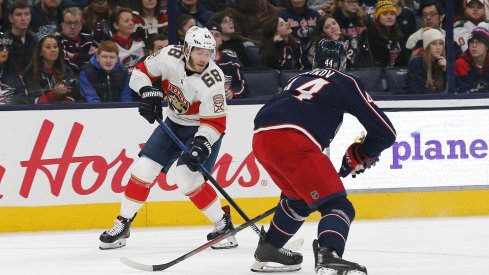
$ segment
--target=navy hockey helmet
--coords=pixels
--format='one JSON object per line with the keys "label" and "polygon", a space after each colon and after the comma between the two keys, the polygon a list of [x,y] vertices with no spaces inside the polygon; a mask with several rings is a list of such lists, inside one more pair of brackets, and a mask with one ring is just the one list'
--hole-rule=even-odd
{"label": "navy hockey helmet", "polygon": [[344,70],[346,65],[346,54],[344,44],[343,42],[324,38],[320,40],[317,44],[315,49],[314,64],[314,68],[322,68],[320,69],[328,68],[332,68],[338,70]]}

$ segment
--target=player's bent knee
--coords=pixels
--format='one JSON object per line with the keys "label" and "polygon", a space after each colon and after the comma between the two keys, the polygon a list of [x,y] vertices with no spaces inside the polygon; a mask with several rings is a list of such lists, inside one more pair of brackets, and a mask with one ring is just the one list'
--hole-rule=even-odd
{"label": "player's bent knee", "polygon": [[309,216],[312,211],[305,201],[301,200],[293,200],[286,198],[288,199],[285,199],[286,204],[285,204],[292,215],[298,220],[304,220]]}
{"label": "player's bent knee", "polygon": [[169,185],[177,185],[182,193],[186,195],[192,192],[198,188],[204,183],[204,179],[202,175],[198,172],[194,172],[190,171],[186,165],[177,165],[176,161],[170,168],[167,174],[166,180]]}
{"label": "player's bent knee", "polygon": [[161,171],[161,170],[163,166],[151,159],[143,155],[137,159],[133,167],[132,174],[135,177],[141,181],[142,181],[148,184],[148,185],[152,183]]}
{"label": "player's bent knee", "polygon": [[350,201],[346,196],[343,196],[335,198],[334,199],[325,203],[318,208],[318,211],[322,214],[320,215],[324,216],[330,213],[335,212],[346,216],[350,221],[350,222],[354,220],[355,216],[355,210],[352,203]]}

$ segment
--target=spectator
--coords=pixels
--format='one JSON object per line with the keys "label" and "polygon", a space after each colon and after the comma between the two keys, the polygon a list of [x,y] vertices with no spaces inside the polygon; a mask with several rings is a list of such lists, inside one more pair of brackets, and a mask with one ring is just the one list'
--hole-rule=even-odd
{"label": "spectator", "polygon": [[131,90],[129,87],[129,74],[127,68],[120,62],[118,57],[119,53],[119,47],[112,41],[107,40],[100,43],[99,47],[95,56],[90,59],[90,63],[83,66],[80,75],[80,93],[87,102],[95,103],[102,102],[129,102],[133,101],[131,94]]}
{"label": "spectator", "polygon": [[60,8],[61,0],[42,0],[38,3],[32,7],[32,20],[29,27],[33,32],[38,33],[55,33],[59,29],[61,22],[63,18],[61,9]]}
{"label": "spectator", "polygon": [[235,24],[232,18],[231,19],[231,14],[226,11],[218,11],[210,18],[209,23],[216,23],[220,25],[221,30],[221,36],[222,44],[219,49],[223,52],[226,52],[228,55],[236,57],[240,60],[245,67],[248,67],[252,65],[249,59],[245,49],[244,43],[247,39],[240,35],[236,34],[235,28]]}
{"label": "spectator", "polygon": [[292,69],[298,69],[302,70],[304,67],[302,62],[303,54],[300,45],[291,34],[292,30],[289,23],[284,21],[281,17],[275,16],[265,21],[263,25],[263,36],[262,47],[260,53],[260,58],[262,64],[271,68],[279,70]]}
{"label": "spectator", "polygon": [[6,35],[0,32],[0,104],[22,104],[29,103],[29,99],[27,91],[21,74],[13,63],[11,58],[9,58],[9,54],[10,48],[12,44],[12,39]]}
{"label": "spectator", "polygon": [[112,25],[115,30],[115,32],[112,37],[116,44],[119,49],[119,57],[122,64],[128,68],[129,72],[131,72],[133,68],[144,55],[145,57],[144,47],[144,43],[140,41],[133,40],[131,36],[134,31],[134,24],[131,10],[126,8],[120,8],[114,13],[112,21]]}
{"label": "spectator", "polygon": [[253,41],[260,42],[263,40],[262,27],[265,21],[277,15],[280,8],[275,6],[267,0],[236,0],[235,6],[226,9],[226,11],[233,15],[231,17],[235,23],[235,32],[244,36]]}
{"label": "spectator", "polygon": [[423,38],[424,56],[415,56],[409,63],[408,68],[408,72],[406,76],[406,81],[409,86],[412,93],[440,93],[445,90],[446,78],[446,67],[445,44],[445,36],[437,29],[426,28],[423,32]]}
{"label": "spectator", "polygon": [[169,45],[169,43],[167,35],[163,34],[158,34],[154,36],[153,37],[149,42],[148,47],[150,54],[152,54],[156,53],[163,48]]}
{"label": "spectator", "polygon": [[243,98],[247,97],[248,92],[245,86],[245,82],[243,78],[242,66],[240,61],[238,57],[230,55],[218,49],[222,43],[222,32],[221,25],[212,21],[207,27],[212,34],[216,42],[216,53],[214,58],[214,62],[220,67],[224,74],[225,78],[225,97],[228,99],[239,98]]}
{"label": "spectator", "polygon": [[361,51],[357,59],[354,64],[354,67],[360,68],[371,67],[407,67],[407,54],[404,46],[402,43],[402,34],[396,22],[397,13],[397,9],[390,0],[381,0],[377,2],[375,10],[373,22],[366,32],[362,34],[362,39]]}
{"label": "spectator", "polygon": [[146,46],[148,44],[152,37],[160,33],[166,32],[166,30],[168,23],[168,15],[160,10],[161,4],[161,0],[139,0],[137,8],[133,13],[133,20],[135,24],[135,34],[138,40],[143,40]]}
{"label": "spectator", "polygon": [[49,34],[42,37],[36,47],[33,57],[28,66],[24,74],[24,78],[26,81],[26,85],[29,93],[35,97],[34,102],[39,104],[52,103],[62,103],[66,104],[73,103],[79,98],[75,84],[76,80],[69,66],[65,66],[61,52],[61,47],[60,43],[54,34]]}
{"label": "spectator", "polygon": [[393,4],[397,9],[397,20],[396,18],[397,23],[403,35],[403,38],[402,45],[405,45],[406,42],[408,37],[412,35],[416,30],[416,20],[415,13],[410,9],[404,5],[404,0],[391,0]]}
{"label": "spectator", "polygon": [[351,57],[349,57],[351,63],[355,63],[355,62],[360,50],[360,38],[363,33],[366,29],[367,25],[369,22],[367,17],[361,8],[360,8],[358,0],[335,0],[333,16],[336,20],[340,26],[342,33],[348,38],[349,46],[352,52]]}
{"label": "spectator", "polygon": [[468,48],[455,63],[456,87],[459,92],[489,92],[489,57],[488,53],[489,45],[489,31],[485,28],[477,27],[472,30],[470,38],[468,40]]}
{"label": "spectator", "polygon": [[310,41],[310,36],[312,35],[313,31],[316,26],[320,16],[318,12],[308,7],[308,3],[307,0],[289,0],[287,5],[285,9],[279,13],[279,17],[283,18],[290,25],[292,30],[292,34],[300,43],[304,52],[306,48]]}
{"label": "spectator", "polygon": [[471,32],[479,23],[484,22],[489,23],[486,19],[484,0],[464,0],[464,18],[456,22],[453,29],[454,35],[454,39],[457,43],[461,49],[461,51],[465,51],[467,48],[467,41]]}
{"label": "spectator", "polygon": [[177,32],[178,40],[180,45],[184,45],[184,41],[185,35],[188,29],[192,27],[197,25],[197,23],[194,17],[188,14],[182,14],[177,17]]}
{"label": "spectator", "polygon": [[28,30],[29,25],[31,21],[31,15],[30,8],[25,1],[16,1],[10,5],[9,12],[9,20],[11,23],[11,28],[7,33],[12,40],[11,50],[9,52],[10,57],[18,69],[23,72],[26,68],[33,55],[38,39],[34,33]]}
{"label": "spectator", "polygon": [[308,45],[307,54],[308,61],[313,65],[316,49],[317,43],[324,38],[337,41],[338,40],[343,41],[347,59],[346,68],[352,68],[352,62],[351,58],[353,54],[353,51],[350,46],[349,42],[350,40],[343,35],[339,25],[333,17],[327,15],[320,18],[316,27],[313,33],[310,44]]}
{"label": "spectator", "polygon": [[71,7],[63,10],[63,21],[61,25],[60,39],[64,54],[68,64],[77,76],[81,67],[89,62],[90,59],[96,51],[96,45],[91,36],[92,35],[81,33],[82,24],[81,21],[82,11],[77,7]]}
{"label": "spectator", "polygon": [[310,8],[317,11],[321,16],[325,16],[326,15],[331,16],[333,12],[333,5],[334,1],[332,0],[309,0],[308,2],[309,8]]}
{"label": "spectator", "polygon": [[410,36],[408,38],[406,44],[406,48],[410,53],[410,57],[412,58],[418,55],[423,55],[423,40],[422,36],[425,28],[431,28],[438,29],[445,37],[445,31],[441,27],[444,17],[444,9],[441,3],[437,0],[421,0],[419,9],[421,14],[422,20],[422,28],[421,28]]}
{"label": "spectator", "polygon": [[112,34],[111,33],[109,24],[112,13],[112,8],[109,4],[107,0],[89,0],[88,5],[83,11],[82,19],[83,25],[82,32],[91,34],[94,40],[97,44],[104,40],[111,39]]}
{"label": "spectator", "polygon": [[177,6],[176,12],[177,16],[183,14],[188,14],[192,15],[195,19],[197,24],[197,26],[201,27],[205,26],[208,22],[213,13],[209,10],[208,10],[197,0],[179,0]]}

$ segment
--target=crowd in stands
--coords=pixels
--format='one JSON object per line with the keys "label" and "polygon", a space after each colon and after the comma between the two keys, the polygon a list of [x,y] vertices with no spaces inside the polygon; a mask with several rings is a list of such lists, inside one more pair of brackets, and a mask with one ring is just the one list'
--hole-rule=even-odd
{"label": "crowd in stands", "polygon": [[[405,94],[445,93],[447,88],[447,45],[455,47],[455,87],[457,93],[476,93],[489,92],[489,0],[454,0],[456,6],[454,22],[447,22],[445,18],[445,1],[437,0],[177,0],[176,16],[178,44],[182,44],[186,31],[194,25],[207,27],[214,36],[218,46],[215,62],[221,67],[226,76],[225,85],[227,99],[252,97],[253,93],[246,82],[246,72],[262,69],[271,69],[281,72],[293,70],[298,72],[312,69],[316,44],[323,38],[342,41],[345,45],[347,62],[346,69],[353,72],[367,68],[396,69],[404,72],[401,89],[395,92]],[[168,23],[169,17],[166,0],[140,0],[136,1],[94,0],[0,0],[0,104],[100,102],[130,102],[138,100],[138,95],[128,87],[128,81],[135,65],[168,44]],[[450,23],[453,27],[454,41],[446,41],[446,27]],[[164,80],[153,84],[165,91]]]}

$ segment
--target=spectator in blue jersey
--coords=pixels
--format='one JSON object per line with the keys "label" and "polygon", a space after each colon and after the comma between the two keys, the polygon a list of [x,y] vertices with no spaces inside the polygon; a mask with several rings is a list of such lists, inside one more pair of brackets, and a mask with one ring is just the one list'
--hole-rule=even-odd
{"label": "spectator in blue jersey", "polygon": [[59,29],[62,19],[63,19],[62,12],[60,8],[61,0],[42,0],[38,3],[32,7],[32,19],[31,23],[29,27],[33,32],[38,33],[55,33]]}
{"label": "spectator in blue jersey", "polygon": [[0,104],[22,104],[31,103],[20,71],[16,67],[12,61],[12,58],[9,56],[10,48],[12,44],[12,39],[6,35],[0,32]]}
{"label": "spectator in blue jersey", "polygon": [[179,0],[177,4],[177,7],[176,12],[177,16],[183,14],[188,14],[192,15],[195,19],[197,23],[197,26],[202,27],[206,25],[211,17],[213,13],[209,10],[204,7],[198,0]]}
{"label": "spectator in blue jersey", "polygon": [[222,43],[222,30],[220,24],[216,23],[211,23],[206,26],[212,34],[216,42],[216,52],[214,62],[220,67],[224,74],[225,78],[225,97],[228,99],[239,98],[243,98],[247,97],[248,92],[244,81],[242,69],[242,65],[238,57],[230,55],[218,49]]}
{"label": "spectator in blue jersey", "polygon": [[112,7],[108,0],[88,0],[88,5],[83,11],[82,18],[83,28],[81,32],[91,34],[97,44],[104,40],[111,39],[111,30],[110,21],[112,13]]}
{"label": "spectator in blue jersey", "polygon": [[414,11],[404,5],[404,0],[392,0],[393,5],[397,8],[397,18],[396,20],[399,27],[403,35],[403,40],[402,42],[404,46],[406,42],[408,37],[412,35],[416,30],[416,17]]}
{"label": "spectator in blue jersey", "polygon": [[120,63],[118,56],[119,49],[113,41],[107,40],[101,42],[98,48],[96,55],[90,59],[90,63],[83,66],[80,73],[80,92],[82,96],[86,101],[91,103],[106,102],[129,102],[133,101],[131,94],[131,90],[129,87],[129,76],[127,68]]}
{"label": "spectator in blue jersey", "polygon": [[351,49],[353,53],[350,58],[352,64],[355,62],[360,50],[360,38],[362,34],[366,29],[369,23],[369,19],[360,7],[358,0],[335,0],[333,7],[333,16],[336,20],[340,26],[342,32],[348,39],[349,44]]}
{"label": "spectator in blue jersey", "polygon": [[[390,120],[373,101],[366,91],[362,82],[355,76],[346,74],[341,71],[346,60],[343,42],[324,39],[317,44],[314,64],[319,68],[303,73],[289,81],[282,92],[277,94],[258,111],[254,121],[254,133],[252,146],[255,157],[264,168],[281,191],[281,196],[267,233],[263,229],[254,255],[255,262],[250,269],[255,272],[294,271],[301,269],[303,257],[300,253],[285,249],[284,245],[300,228],[310,214],[317,211],[321,214],[313,246],[315,261],[315,270],[317,274],[346,274],[367,275],[367,270],[364,266],[342,259],[351,224],[355,217],[355,210],[347,195],[345,188],[340,177],[355,176],[377,162],[382,151],[392,146],[396,138],[396,132]],[[357,118],[368,133],[348,146],[338,173],[327,153],[329,147],[343,121],[344,113],[348,113]]]}
{"label": "spectator in blue jersey", "polygon": [[300,46],[300,44],[292,35],[292,30],[289,23],[277,16],[274,16],[263,23],[262,29],[263,35],[262,46],[260,52],[260,58],[261,64],[271,68],[279,70],[294,69],[298,69],[302,70],[304,67],[303,59],[307,59]]}
{"label": "spectator in blue jersey", "polygon": [[362,42],[360,52],[354,64],[355,68],[376,67],[406,67],[408,62],[408,58],[404,44],[402,34],[396,22],[397,14],[397,9],[390,0],[381,0],[377,2],[373,22],[366,31],[362,33],[361,40]]}
{"label": "spectator in blue jersey", "polygon": [[82,12],[78,7],[72,7],[64,10],[63,13],[63,22],[61,23],[60,40],[62,45],[65,58],[75,74],[78,75],[81,67],[89,62],[90,59],[96,51],[96,45],[91,36],[92,35],[81,33],[82,24],[81,20]]}
{"label": "spectator in blue jersey", "polygon": [[477,27],[472,30],[470,38],[468,40],[468,49],[462,53],[461,57],[456,60],[455,65],[456,87],[459,92],[479,93],[484,92],[489,92],[489,57],[488,53],[489,45],[489,31],[486,29],[481,27]]}
{"label": "spectator in blue jersey", "polygon": [[429,93],[440,93],[444,92],[446,85],[446,66],[445,43],[445,36],[437,29],[426,28],[423,32],[423,39],[424,55],[415,57],[411,59],[408,65],[408,71],[406,77],[406,82],[410,88],[410,93],[422,94]]}
{"label": "spectator in blue jersey", "polygon": [[279,13],[279,17],[283,18],[287,22],[288,22],[292,30],[292,34],[301,44],[303,51],[305,51],[308,44],[309,44],[311,36],[317,24],[320,17],[319,13],[315,10],[308,7],[308,0],[289,0],[287,5],[285,9]]}

